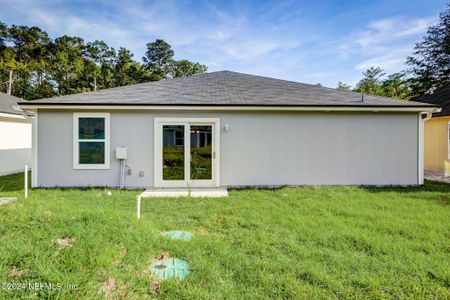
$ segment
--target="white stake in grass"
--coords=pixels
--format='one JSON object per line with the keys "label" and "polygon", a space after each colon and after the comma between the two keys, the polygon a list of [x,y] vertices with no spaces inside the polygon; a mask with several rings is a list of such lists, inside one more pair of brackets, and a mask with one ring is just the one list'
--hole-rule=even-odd
{"label": "white stake in grass", "polygon": [[137,196],[137,218],[140,219],[140,212],[141,200],[141,196],[139,196],[141,195]]}
{"label": "white stake in grass", "polygon": [[25,165],[25,168],[24,173],[25,171],[24,178],[24,184],[25,198],[28,198],[28,165]]}

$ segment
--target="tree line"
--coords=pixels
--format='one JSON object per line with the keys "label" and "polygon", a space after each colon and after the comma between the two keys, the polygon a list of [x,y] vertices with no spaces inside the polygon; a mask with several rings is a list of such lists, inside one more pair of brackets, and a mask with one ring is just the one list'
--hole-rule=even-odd
{"label": "tree line", "polygon": [[[82,38],[64,35],[52,40],[45,31],[35,26],[31,27],[14,25],[10,26],[0,22],[0,91],[5,92],[11,82],[11,94],[26,99],[35,99],[95,90],[151,81],[192,75],[207,72],[207,66],[184,59],[175,60],[173,48],[163,40],[159,39],[147,44],[145,54],[141,62],[134,59],[131,51],[121,46],[117,51],[105,42],[100,40],[85,42]],[[336,89],[344,91],[352,91],[401,99],[408,99],[450,85],[450,3],[446,9],[441,13],[438,24],[429,27],[426,34],[420,42],[415,45],[413,55],[406,58],[407,70],[386,76],[385,72],[380,67],[371,67],[363,72],[363,78],[353,87],[340,81]]]}
{"label": "tree line", "polygon": [[402,99],[409,99],[446,86],[450,85],[450,4],[448,4],[446,9],[440,13],[439,22],[435,25],[429,27],[426,34],[420,42],[416,43],[413,54],[406,58],[407,70],[385,76],[383,69],[376,67],[372,67],[363,72],[363,77],[357,84],[355,88],[341,82],[338,83],[337,89],[344,91],[355,91],[363,93]]}
{"label": "tree line", "polygon": [[184,59],[178,60],[173,59],[175,54],[171,46],[165,41],[160,39],[147,43],[145,54],[141,62],[134,59],[134,55],[128,49],[121,47],[117,50],[100,40],[88,42],[79,37],[63,35],[54,39],[50,38],[47,33],[37,26],[32,27],[15,25],[8,26],[0,21],[0,92],[6,92],[10,86],[12,95],[29,100],[103,89],[170,78],[182,77],[207,72],[207,67],[202,64]]}

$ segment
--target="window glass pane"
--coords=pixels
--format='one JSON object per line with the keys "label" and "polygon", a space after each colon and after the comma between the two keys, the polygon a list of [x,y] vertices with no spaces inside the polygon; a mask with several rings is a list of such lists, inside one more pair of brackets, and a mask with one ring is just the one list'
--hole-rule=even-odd
{"label": "window glass pane", "polygon": [[105,162],[105,143],[103,142],[79,142],[79,164],[104,164]]}
{"label": "window glass pane", "polygon": [[79,118],[79,139],[104,139],[105,137],[104,131],[105,125],[105,119],[103,118]]}
{"label": "window glass pane", "polygon": [[191,179],[212,179],[212,126],[203,126],[193,125],[190,127],[191,151]]}
{"label": "window glass pane", "polygon": [[164,125],[163,128],[163,167],[163,180],[184,180],[184,125]]}

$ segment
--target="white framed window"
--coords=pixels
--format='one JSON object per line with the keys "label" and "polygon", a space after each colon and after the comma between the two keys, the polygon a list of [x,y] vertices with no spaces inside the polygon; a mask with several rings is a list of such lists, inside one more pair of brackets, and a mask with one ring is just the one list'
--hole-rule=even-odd
{"label": "white framed window", "polygon": [[74,113],[73,118],[73,169],[110,169],[110,113]]}

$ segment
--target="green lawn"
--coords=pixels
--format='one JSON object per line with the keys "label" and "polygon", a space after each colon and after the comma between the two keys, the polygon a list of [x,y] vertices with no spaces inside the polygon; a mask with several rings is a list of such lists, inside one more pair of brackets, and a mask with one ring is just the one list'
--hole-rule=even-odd
{"label": "green lawn", "polygon": [[[72,190],[44,189],[31,190],[29,199],[22,198],[22,176],[16,175],[0,178],[0,196],[19,196],[17,202],[0,207],[0,298],[89,298],[144,299],[153,297],[149,284],[152,280],[147,268],[155,256],[167,251],[173,256],[188,260],[192,268],[192,274],[184,281],[167,281],[160,283],[158,299],[267,299],[330,298],[450,298],[450,185],[428,182],[421,188],[383,188],[327,187],[285,188],[277,190],[252,190],[232,191],[227,199],[144,199],[142,203],[142,219],[138,221],[135,215],[135,197],[139,191],[123,191],[99,189]],[[195,236],[191,242],[169,240],[160,235],[160,231],[173,229],[190,230]],[[63,284],[63,289],[24,289],[19,286],[19,291],[8,291],[7,283],[44,283]],[[55,241],[61,238],[71,239],[72,246],[61,248]],[[66,288],[67,283],[76,285],[76,291]],[[103,287],[108,280],[111,284],[109,291]]]}

